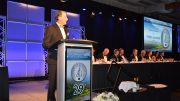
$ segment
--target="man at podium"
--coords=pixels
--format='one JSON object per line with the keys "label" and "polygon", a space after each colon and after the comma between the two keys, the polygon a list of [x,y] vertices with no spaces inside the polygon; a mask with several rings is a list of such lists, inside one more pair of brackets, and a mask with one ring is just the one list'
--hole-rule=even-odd
{"label": "man at podium", "polygon": [[45,31],[44,35],[43,44],[42,44],[44,48],[48,50],[48,56],[47,63],[48,63],[49,83],[48,92],[47,101],[56,101],[55,94],[57,79],[56,80],[57,76],[57,46],[59,41],[63,39],[68,39],[68,32],[66,28],[64,27],[66,24],[68,19],[67,17],[67,13],[64,11],[57,11],[56,16],[55,14],[56,23],[47,27],[47,29]]}

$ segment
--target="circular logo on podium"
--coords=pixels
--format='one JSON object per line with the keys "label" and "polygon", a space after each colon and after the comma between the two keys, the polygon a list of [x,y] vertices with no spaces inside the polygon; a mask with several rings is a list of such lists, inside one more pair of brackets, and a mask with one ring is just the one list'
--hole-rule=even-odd
{"label": "circular logo on podium", "polygon": [[85,76],[86,78],[87,71],[86,66],[82,63],[75,63],[73,66],[71,71],[71,75],[74,81],[78,81],[79,82],[83,80],[84,80]]}
{"label": "circular logo on podium", "polygon": [[170,34],[168,30],[167,29],[163,29],[161,36],[161,42],[164,48],[168,48],[170,44]]}

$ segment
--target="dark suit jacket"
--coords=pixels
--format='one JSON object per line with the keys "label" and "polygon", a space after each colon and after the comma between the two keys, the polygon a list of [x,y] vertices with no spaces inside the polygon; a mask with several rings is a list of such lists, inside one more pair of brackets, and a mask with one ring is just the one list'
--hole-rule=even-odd
{"label": "dark suit jacket", "polygon": [[[135,57],[132,53],[129,59],[129,61],[133,61],[131,60],[135,59]],[[137,58],[139,59],[138,55]],[[139,60],[138,59],[138,61],[139,61]]]}
{"label": "dark suit jacket", "polygon": [[137,60],[142,61],[144,57],[145,59],[148,57],[144,56],[143,58],[143,56],[139,55],[138,57],[139,59]]}
{"label": "dark suit jacket", "polygon": [[119,62],[120,60],[119,61],[119,56],[116,57],[115,55],[112,55],[111,60],[112,58],[115,62]]}
{"label": "dark suit jacket", "polygon": [[[119,57],[119,61],[123,61],[122,55],[121,57],[119,54],[118,59]],[[126,57],[127,62],[128,61],[127,57],[124,55],[123,55],[125,59]]]}
{"label": "dark suit jacket", "polygon": [[160,56],[158,56],[156,60],[158,60],[163,61],[164,59],[164,57]]}
{"label": "dark suit jacket", "polygon": [[[48,27],[47,28],[44,34],[43,44],[42,44],[44,48],[48,50],[48,58],[47,60],[48,64],[57,64],[57,50],[56,50],[59,43],[63,38],[63,37],[59,28],[57,24],[54,24]],[[66,39],[70,36],[67,34],[67,30],[65,27]]]}
{"label": "dark suit jacket", "polygon": [[[104,57],[102,53],[101,53],[99,54],[98,54],[97,58],[100,59],[104,59]],[[107,58],[108,62],[110,60],[110,56],[108,54]]]}

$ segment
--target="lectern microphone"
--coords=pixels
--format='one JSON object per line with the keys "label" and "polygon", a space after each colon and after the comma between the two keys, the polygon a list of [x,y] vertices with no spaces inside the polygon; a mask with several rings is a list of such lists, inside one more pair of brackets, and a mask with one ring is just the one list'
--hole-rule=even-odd
{"label": "lectern microphone", "polygon": [[79,29],[80,29],[80,27],[74,26],[65,25],[64,27],[66,28]]}

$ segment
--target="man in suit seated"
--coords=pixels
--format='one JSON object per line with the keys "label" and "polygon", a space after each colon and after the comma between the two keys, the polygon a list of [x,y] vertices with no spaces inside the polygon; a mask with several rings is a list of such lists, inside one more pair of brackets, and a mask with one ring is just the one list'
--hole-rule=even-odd
{"label": "man in suit seated", "polygon": [[131,61],[138,61],[139,60],[138,57],[138,50],[137,49],[133,49],[133,51],[129,59]]}
{"label": "man in suit seated", "polygon": [[145,50],[141,50],[141,52],[139,56],[139,61],[145,61],[146,59],[146,51]]}
{"label": "man in suit seated", "polygon": [[128,62],[128,61],[124,53],[124,49],[122,48],[120,48],[119,51],[119,61]]}
{"label": "man in suit seated", "polygon": [[152,61],[157,61],[159,54],[159,52],[157,51],[155,51],[152,56]]}
{"label": "man in suit seated", "polygon": [[150,51],[152,50],[148,51],[146,58],[148,61],[152,61],[152,51]]}
{"label": "man in suit seated", "polygon": [[164,52],[160,52],[158,57],[157,60],[160,61],[164,61]]}
{"label": "man in suit seated", "polygon": [[106,62],[110,60],[109,55],[109,49],[107,48],[105,48],[102,53],[101,52],[98,56],[98,59],[104,61],[102,62]]}
{"label": "man in suit seated", "polygon": [[94,56],[95,50],[93,46],[92,51],[92,62],[93,64],[96,60],[95,54]]}
{"label": "man in suit seated", "polygon": [[114,49],[113,56],[112,54],[111,61],[119,62],[119,50],[118,49]]}

